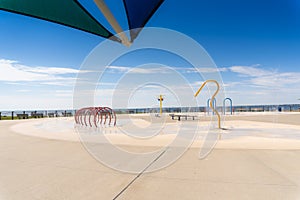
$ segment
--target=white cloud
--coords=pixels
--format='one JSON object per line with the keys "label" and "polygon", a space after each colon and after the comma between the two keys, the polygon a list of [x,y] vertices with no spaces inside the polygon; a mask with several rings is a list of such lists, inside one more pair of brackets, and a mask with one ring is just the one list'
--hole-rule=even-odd
{"label": "white cloud", "polygon": [[243,76],[254,77],[269,76],[274,74],[276,72],[274,72],[259,68],[257,68],[258,65],[254,66],[233,66],[229,68],[230,71],[238,74]]}
{"label": "white cloud", "polygon": [[166,73],[171,72],[166,68],[147,68],[149,69],[145,68],[134,68],[130,70],[129,73],[144,74],[153,74],[162,73]]}
{"label": "white cloud", "polygon": [[71,78],[63,78],[57,77],[57,79],[50,81],[46,81],[40,82],[38,83],[42,85],[57,86],[74,86],[75,82],[75,79]]}
{"label": "white cloud", "polygon": [[241,82],[228,82],[230,83],[225,83],[224,82],[223,87],[227,88],[228,87],[233,87],[238,86],[242,84]]}
{"label": "white cloud", "polygon": [[147,85],[143,88],[149,88],[154,89],[152,88],[156,89],[160,89],[162,87],[159,85]]}
{"label": "white cloud", "polygon": [[210,68],[206,67],[200,68],[194,68],[174,67],[156,67],[152,68],[143,66],[139,67],[134,67],[114,66],[109,66],[106,68],[112,71],[110,72],[119,73],[127,73],[125,72],[140,74],[147,74],[166,73],[171,73],[171,71],[172,69],[183,73],[210,73],[223,72],[228,71],[228,69],[224,67],[222,68]]}
{"label": "white cloud", "polygon": [[65,83],[75,78],[65,77],[61,75],[74,75],[80,72],[78,71],[80,70],[69,68],[46,67],[33,67],[19,64],[19,62],[10,60],[2,59],[0,59],[0,67],[1,71],[0,76],[0,81],[11,82],[31,82],[38,81],[48,83],[53,83],[55,86],[54,82],[60,80],[61,83]]}
{"label": "white cloud", "polygon": [[169,69],[166,67],[157,67],[153,68],[145,67],[132,67],[114,66],[108,66],[107,69],[112,70],[112,72],[122,73],[126,73],[143,74],[149,74],[164,73],[168,73]]}
{"label": "white cloud", "polygon": [[17,63],[18,62],[8,60],[0,59],[0,66],[1,70],[0,77],[0,81],[28,81],[47,80],[53,80],[54,78],[54,77],[44,74],[40,74],[29,72],[28,72],[18,69],[18,67],[16,67]]}
{"label": "white cloud", "polygon": [[29,72],[39,74],[57,75],[66,74],[76,74],[80,72],[80,70],[70,68],[66,68],[48,67],[31,67],[23,65],[15,64],[14,67],[19,70],[26,72]]}
{"label": "white cloud", "polygon": [[19,92],[26,93],[31,91],[32,90],[23,89],[21,90],[17,90],[17,92]]}
{"label": "white cloud", "polygon": [[300,78],[299,80],[300,74],[300,73],[277,73],[270,76],[266,76],[256,77],[251,79],[251,83],[254,85],[269,87],[279,88],[286,87],[291,87],[296,86],[300,84]]}
{"label": "white cloud", "polygon": [[106,69],[113,70],[113,72],[127,72],[131,69],[129,67],[117,66],[107,66]]}
{"label": "white cloud", "polygon": [[71,90],[56,90],[54,93],[55,96],[60,97],[73,97],[73,91]]}
{"label": "white cloud", "polygon": [[[281,72],[278,70],[270,69],[266,68],[262,68],[258,65],[254,66],[233,66],[228,68],[230,73],[231,72],[235,73],[229,77],[233,78],[226,83],[230,85],[226,88],[226,93],[231,94],[234,100],[240,104],[265,104],[288,103],[296,103],[297,96],[299,96],[300,92],[299,83],[300,85],[300,72]],[[235,82],[231,81],[234,78]],[[238,76],[233,75],[237,74]]]}
{"label": "white cloud", "polygon": [[[190,73],[213,73],[224,72],[228,71],[228,69],[224,67],[220,68],[209,68],[205,67],[207,68],[178,68],[185,71],[183,72]],[[176,67],[175,69],[177,69]]]}
{"label": "white cloud", "polygon": [[235,66],[229,67],[229,71],[236,73],[242,77],[246,77],[241,80],[241,84],[245,84],[246,83],[250,85],[248,86],[267,87],[272,87],[276,88],[283,87],[287,87],[288,85],[299,84],[300,82],[300,73],[298,72],[288,72],[280,73],[279,71],[271,69],[264,69],[258,68],[258,65],[254,66]]}

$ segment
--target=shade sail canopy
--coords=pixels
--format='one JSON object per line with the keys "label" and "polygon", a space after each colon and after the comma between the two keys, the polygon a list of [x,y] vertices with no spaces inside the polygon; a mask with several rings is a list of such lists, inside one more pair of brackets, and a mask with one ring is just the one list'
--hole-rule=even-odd
{"label": "shade sail canopy", "polygon": [[84,7],[76,0],[50,0],[46,1],[40,0],[0,0],[0,10],[3,10],[33,17],[49,21],[67,26],[87,32],[107,38],[119,41],[120,40],[116,37],[100,24],[93,16],[88,13]]}
{"label": "shade sail canopy", "polygon": [[123,0],[128,20],[128,23],[130,31],[131,40],[133,43],[133,41],[141,30],[160,6],[163,2],[165,0]]}

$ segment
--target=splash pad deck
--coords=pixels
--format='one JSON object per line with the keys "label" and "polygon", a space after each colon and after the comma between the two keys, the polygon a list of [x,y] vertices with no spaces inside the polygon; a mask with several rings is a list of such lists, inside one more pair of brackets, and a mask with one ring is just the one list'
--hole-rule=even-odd
{"label": "splash pad deck", "polygon": [[[22,121],[18,122],[11,128],[14,132],[25,135],[44,138],[57,140],[80,141],[80,136],[77,130],[83,131],[88,134],[104,134],[112,142],[121,145],[144,146],[165,146],[176,137],[179,129],[183,132],[180,136],[184,139],[184,132],[190,132],[198,124],[197,137],[191,147],[199,148],[208,134],[216,135],[211,138],[219,136],[216,148],[236,149],[234,148],[249,149],[300,149],[300,125],[292,125],[273,122],[262,122],[242,120],[229,120],[222,123],[226,130],[219,130],[215,128],[209,128],[210,122],[202,119],[193,121],[183,121],[181,122],[168,120],[161,124],[154,121],[147,121],[143,115],[136,115],[130,118],[120,116],[116,126],[106,126],[95,128],[87,127],[74,124],[73,118],[46,119]],[[183,128],[182,124],[185,124]]]}

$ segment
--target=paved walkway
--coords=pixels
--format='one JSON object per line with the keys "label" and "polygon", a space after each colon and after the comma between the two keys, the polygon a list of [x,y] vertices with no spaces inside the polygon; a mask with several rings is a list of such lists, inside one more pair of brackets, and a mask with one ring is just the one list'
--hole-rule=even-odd
{"label": "paved walkway", "polygon": [[198,160],[199,149],[191,149],[180,159],[172,165],[160,171],[146,174],[136,177],[136,175],[117,172],[100,164],[86,151],[80,143],[76,142],[60,141],[33,137],[16,134],[10,130],[10,126],[20,122],[0,121],[0,200],[32,200],[36,199],[59,200],[66,199],[75,200],[83,199],[87,200],[102,199],[125,199],[203,199],[207,200],[212,199],[236,199],[240,200],[247,199],[265,200],[300,199],[300,150],[263,150],[215,149],[205,160]]}

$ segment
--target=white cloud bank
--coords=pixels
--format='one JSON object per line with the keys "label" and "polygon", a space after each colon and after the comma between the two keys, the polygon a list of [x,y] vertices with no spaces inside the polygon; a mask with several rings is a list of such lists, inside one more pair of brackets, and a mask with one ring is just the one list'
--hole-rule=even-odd
{"label": "white cloud bank", "polygon": [[293,86],[297,86],[298,88],[297,84],[300,84],[300,73],[298,72],[278,72],[277,70],[269,69],[271,70],[263,69],[259,68],[259,64],[255,66],[235,66],[229,67],[229,71],[237,74],[243,79],[249,84],[249,83],[254,86],[268,87],[281,88]]}
{"label": "white cloud bank", "polygon": [[0,59],[0,67],[1,71],[0,76],[0,81],[11,82],[32,81],[55,81],[60,80],[71,79],[69,78],[64,77],[61,75],[73,74],[71,75],[75,75],[80,72],[78,71],[80,70],[69,68],[45,67],[34,67],[23,65],[16,61],[3,59]]}
{"label": "white cloud bank", "polygon": [[110,70],[110,72],[115,73],[126,73],[145,74],[167,73],[171,73],[170,69],[172,69],[178,71],[182,73],[209,73],[224,72],[229,70],[226,68],[207,68],[209,67],[201,68],[194,68],[174,67],[167,67],[169,66],[161,67],[156,67],[152,68],[145,66],[132,67],[116,66],[108,66],[106,69]]}
{"label": "white cloud bank", "polygon": [[[37,104],[39,108],[55,108],[68,107],[72,106],[73,90],[69,88],[62,88],[62,86],[74,86],[77,73],[87,73],[77,69],[67,68],[26,66],[16,61],[0,59],[0,82],[5,82],[11,88],[16,88],[16,93],[11,92],[10,96],[2,96],[1,101],[2,105],[10,105],[13,110],[13,105],[17,105],[21,108],[30,108],[34,109]],[[300,98],[300,72],[279,72],[278,70],[263,68],[259,65],[249,66],[244,66],[236,66],[217,68],[188,68],[174,67],[174,70],[178,70],[181,73],[186,73],[189,78],[188,73],[212,73],[221,72],[228,73],[227,80],[224,85],[229,96],[233,98],[235,104],[272,104],[277,102],[284,103],[291,103]],[[112,73],[125,73],[129,72],[137,74],[145,74],[170,73],[170,69],[166,67],[146,68],[133,68],[121,66],[109,66],[108,69]],[[107,86],[107,88],[101,90],[96,93],[97,99],[101,100],[100,104],[107,104],[112,100],[107,97],[111,96],[114,86],[118,83],[102,83],[101,86]],[[193,87],[195,90],[199,88],[203,82],[195,80],[190,80],[194,82],[190,85],[182,85],[177,87],[183,92],[179,95],[186,95],[187,87]],[[151,104],[150,100],[157,104],[155,97],[151,100],[150,96],[155,96],[160,89],[152,86],[153,91],[149,93],[148,97],[141,95],[146,100],[142,102]],[[31,90],[30,85],[38,84],[40,91],[34,90],[39,93],[38,98],[33,99],[32,96],[24,95]],[[202,93],[200,100],[204,106],[209,94]],[[53,91],[45,90],[45,86],[58,86],[53,88]],[[20,99],[24,99],[21,106],[19,101],[14,102],[12,99]],[[19,87],[23,85],[27,85],[27,87]],[[165,105],[169,104],[166,99]],[[81,80],[85,82],[90,80]],[[148,103],[147,99],[150,99]],[[136,105],[138,108],[140,105]]]}
{"label": "white cloud bank", "polygon": [[269,76],[275,74],[272,71],[259,68],[257,67],[260,65],[256,65],[254,66],[235,66],[229,67],[229,71],[239,74],[240,76],[253,77]]}
{"label": "white cloud bank", "polygon": [[226,93],[235,99],[238,104],[275,104],[296,103],[300,103],[298,99],[300,95],[300,72],[281,72],[278,70],[263,68],[261,68],[259,64],[254,66],[236,66],[228,67],[228,71],[233,79],[239,82],[234,82],[230,80],[227,80]]}

